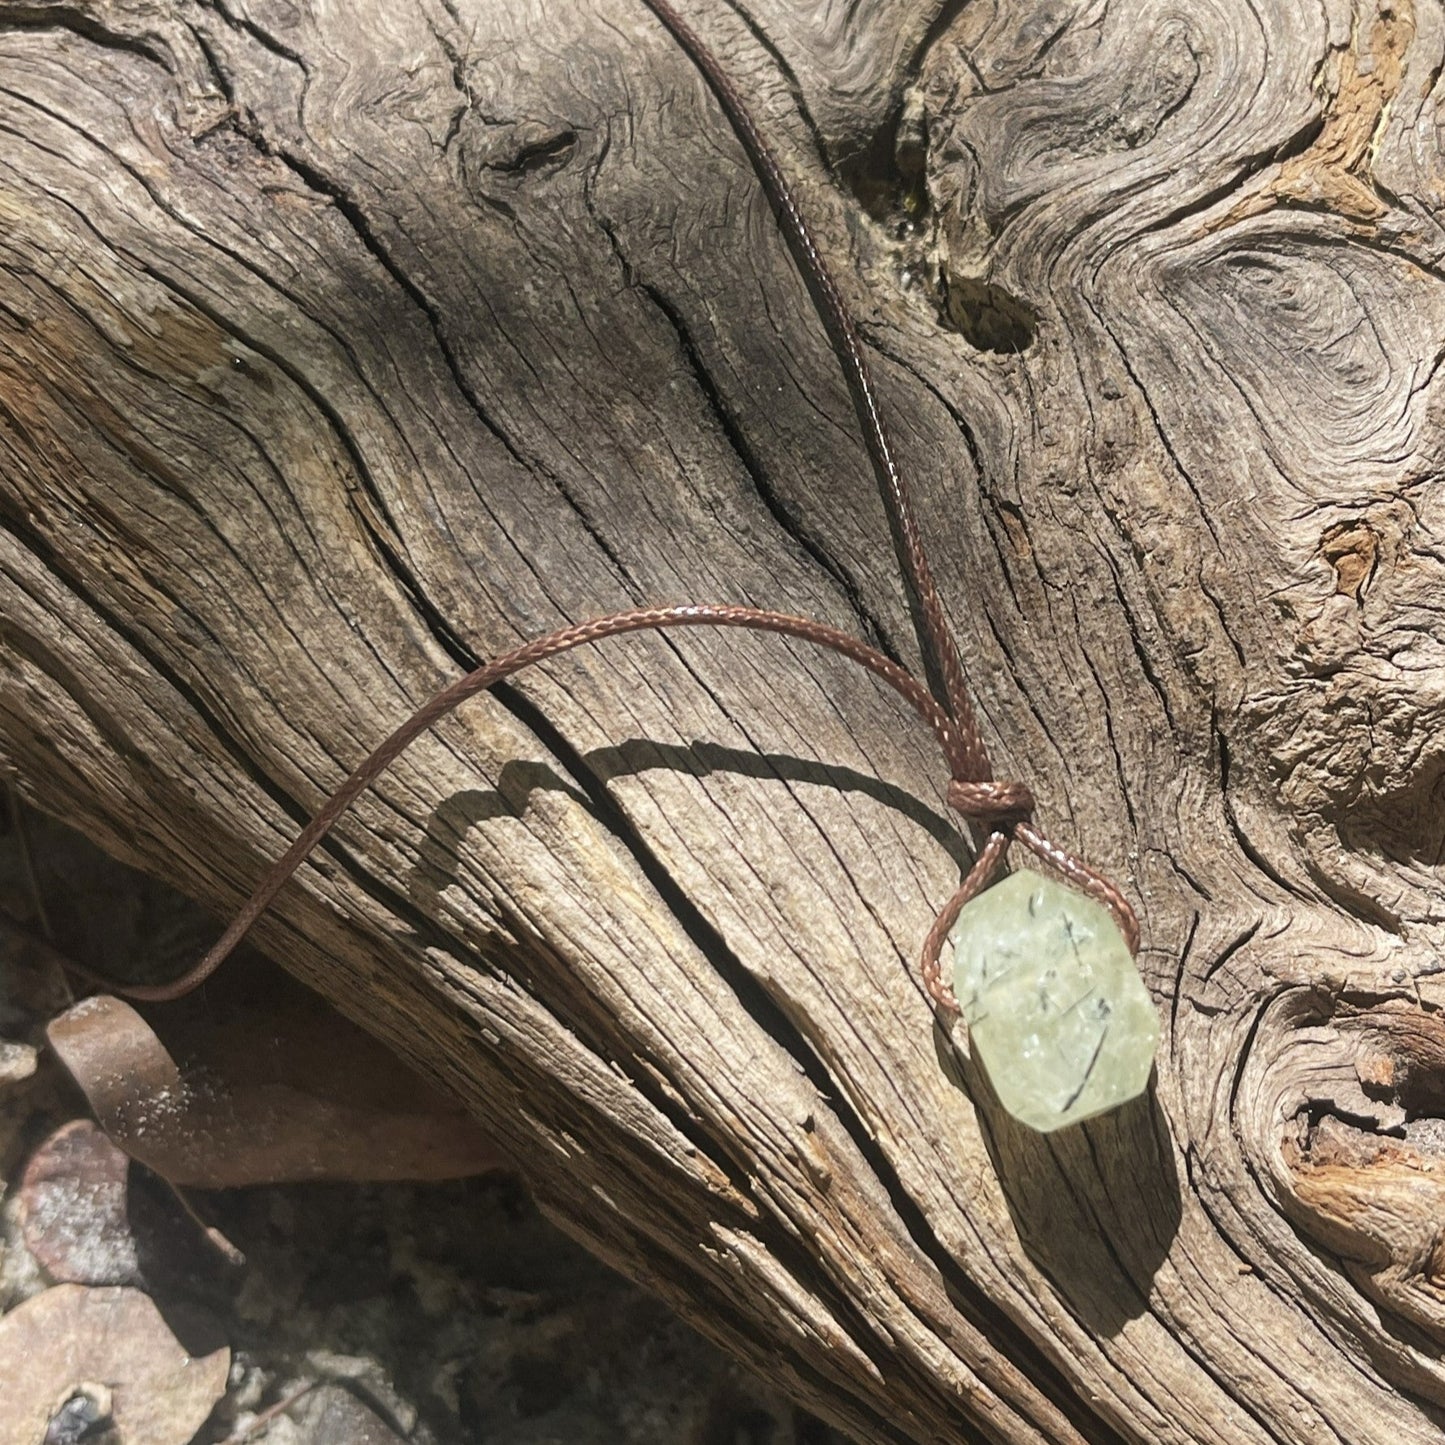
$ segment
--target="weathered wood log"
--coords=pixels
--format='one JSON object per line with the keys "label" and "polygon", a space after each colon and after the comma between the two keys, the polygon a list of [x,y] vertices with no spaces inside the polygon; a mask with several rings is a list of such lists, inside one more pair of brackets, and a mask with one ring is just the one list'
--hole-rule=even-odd
{"label": "weathered wood log", "polygon": [[[1436,0],[1347,5],[788,3],[697,0],[689,12],[749,96],[803,188],[872,350],[1001,775],[1029,781],[1054,832],[1125,882],[1142,909],[1145,972],[1167,1022],[1155,1090],[1133,1108],[1049,1138],[1013,1125],[936,1029],[911,968],[960,862],[932,743],[912,718],[848,663],[767,637],[639,636],[566,657],[452,717],[399,762],[258,930],[261,945],[470,1103],[567,1228],[823,1414],[870,1441],[1436,1441],[1444,1424],[1445,1112],[1445,494],[1438,363],[1445,326],[1438,116],[1445,16]],[[225,913],[349,767],[430,692],[476,661],[566,622],[641,602],[742,601],[819,616],[917,659],[906,599],[838,368],[739,146],[695,70],[639,0],[33,1],[0,4],[0,744],[25,796]]]}

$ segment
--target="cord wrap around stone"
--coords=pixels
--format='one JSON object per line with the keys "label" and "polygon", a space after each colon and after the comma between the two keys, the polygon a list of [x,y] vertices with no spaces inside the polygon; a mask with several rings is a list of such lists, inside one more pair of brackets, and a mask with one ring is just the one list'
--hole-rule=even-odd
{"label": "cord wrap around stone", "polygon": [[1026,784],[983,777],[953,777],[948,784],[947,798],[951,807],[969,821],[990,828],[987,839],[961,883],[939,913],[924,941],[919,972],[928,998],[945,1020],[957,1017],[962,1011],[942,968],[942,949],[963,908],[993,883],[1012,841],[1020,842],[1058,876],[1105,907],[1114,918],[1131,956],[1137,954],[1140,944],[1139,923],[1131,904],[1113,881],[1044,835],[1031,820],[1036,800]]}

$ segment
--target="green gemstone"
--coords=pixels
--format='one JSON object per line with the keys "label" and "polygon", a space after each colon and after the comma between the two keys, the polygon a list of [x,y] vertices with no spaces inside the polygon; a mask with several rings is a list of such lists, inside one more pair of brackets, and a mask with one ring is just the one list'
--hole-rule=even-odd
{"label": "green gemstone", "polygon": [[1141,1094],[1147,1085],[1160,1033],[1159,1017],[1116,923],[1102,904],[1031,871],[1020,869],[966,905],[950,933],[955,993],[968,1026],[971,1051],[982,1063],[1004,1107],[1016,1118],[1040,1132],[1051,1131],[1107,1111]]}

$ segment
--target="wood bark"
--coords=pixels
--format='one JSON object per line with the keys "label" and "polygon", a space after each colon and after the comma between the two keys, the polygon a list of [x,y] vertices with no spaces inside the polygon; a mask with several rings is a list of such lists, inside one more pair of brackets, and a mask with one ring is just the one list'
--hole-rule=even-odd
{"label": "wood bark", "polygon": [[[1031,784],[1047,828],[1124,883],[1143,917],[1142,967],[1166,1023],[1154,1088],[1116,1115],[1046,1138],[1003,1116],[983,1075],[937,1031],[913,971],[920,941],[967,855],[942,802],[943,767],[921,726],[849,664],[770,637],[639,636],[568,656],[465,708],[396,765],[257,931],[259,944],[470,1104],[565,1227],[822,1414],[869,1441],[1423,1443],[1445,1429],[1445,959],[1445,484],[1441,484],[1445,12],[1436,0],[1216,1],[692,1],[687,13],[737,78],[801,187],[871,350],[1000,775]],[[459,669],[564,623],[642,602],[737,601],[814,615],[918,659],[899,571],[838,368],[743,153],[697,73],[639,0],[7,0],[0,4],[0,749],[25,796],[225,914],[353,763]]]}

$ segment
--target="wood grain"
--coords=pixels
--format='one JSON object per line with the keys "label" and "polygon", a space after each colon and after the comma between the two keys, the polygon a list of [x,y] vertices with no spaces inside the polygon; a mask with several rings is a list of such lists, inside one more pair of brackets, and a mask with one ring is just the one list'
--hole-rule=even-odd
{"label": "wood grain", "polygon": [[[816,218],[870,347],[1000,775],[1028,781],[1050,830],[1128,886],[1144,921],[1143,968],[1167,1024],[1154,1091],[1115,1116],[1045,1139],[1009,1122],[979,1072],[934,1031],[912,960],[966,853],[945,817],[942,768],[923,729],[849,664],[768,637],[635,637],[569,656],[468,707],[404,757],[258,931],[262,946],[469,1103],[565,1227],[860,1440],[1423,1443],[1445,1428],[1439,1204],[1445,856],[1445,501],[1436,368],[1445,327],[1438,115],[1445,15],[1437,4],[941,3],[695,4],[687,12],[748,93]],[[345,771],[431,691],[480,659],[561,624],[641,602],[734,601],[815,615],[917,660],[899,575],[836,364],[743,155],[702,82],[639,0],[181,0],[0,4],[0,753],[28,798],[225,913]]]}

